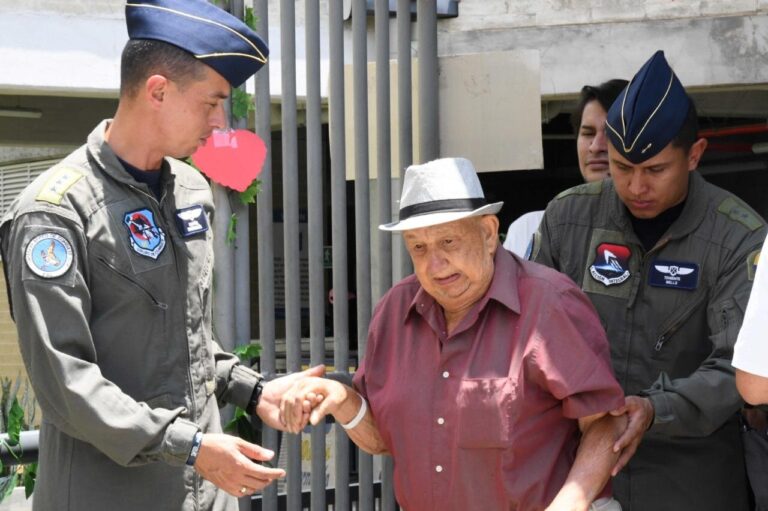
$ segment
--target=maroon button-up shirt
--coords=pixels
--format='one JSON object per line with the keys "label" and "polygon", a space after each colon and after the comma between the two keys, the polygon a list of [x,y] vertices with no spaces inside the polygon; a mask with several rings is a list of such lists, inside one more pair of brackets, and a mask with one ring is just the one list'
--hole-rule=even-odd
{"label": "maroon button-up shirt", "polygon": [[537,510],[545,508],[564,484],[580,439],[577,419],[623,406],[624,395],[611,370],[607,339],[590,301],[566,276],[540,265],[519,259],[499,247],[495,259],[495,272],[489,289],[448,336],[442,309],[412,275],[394,286],[378,304],[371,321],[366,356],[355,376],[356,387],[368,400],[382,437],[394,459],[395,489],[399,504],[409,511],[442,510]]}

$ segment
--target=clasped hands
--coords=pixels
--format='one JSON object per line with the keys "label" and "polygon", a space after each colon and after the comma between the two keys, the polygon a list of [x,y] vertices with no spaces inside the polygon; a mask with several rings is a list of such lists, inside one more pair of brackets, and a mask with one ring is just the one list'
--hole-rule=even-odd
{"label": "clasped hands", "polygon": [[345,423],[350,421],[355,415],[360,405],[360,399],[352,388],[334,380],[310,376],[298,380],[283,394],[280,406],[280,413],[281,429],[291,433],[300,433],[307,424],[317,425],[329,414],[333,415],[338,422]]}
{"label": "clasped hands", "polygon": [[[239,497],[247,496],[266,487],[275,480],[285,476],[285,471],[258,462],[267,462],[273,458],[274,452],[231,435],[208,433],[203,435],[198,456],[194,465],[195,470],[204,478],[230,494]],[[296,395],[290,392],[298,382],[319,380],[328,381],[317,377],[324,375],[324,366],[320,365],[304,371],[284,376],[270,381],[264,385],[261,397],[256,411],[264,424],[275,429],[287,430],[283,420],[282,405],[286,395]],[[290,430],[296,433],[301,428]]]}

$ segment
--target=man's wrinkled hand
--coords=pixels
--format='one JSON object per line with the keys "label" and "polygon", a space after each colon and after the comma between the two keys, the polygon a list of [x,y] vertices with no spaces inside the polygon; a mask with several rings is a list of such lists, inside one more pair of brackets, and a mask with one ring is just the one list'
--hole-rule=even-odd
{"label": "man's wrinkled hand", "polygon": [[268,461],[274,456],[273,452],[254,444],[249,443],[237,437],[223,434],[204,434],[194,468],[202,477],[233,496],[242,497],[261,490],[277,479],[285,476],[285,472],[281,469],[275,469],[259,464],[254,461]]}
{"label": "man's wrinkled hand", "polygon": [[628,419],[627,427],[613,447],[614,453],[621,453],[619,458],[611,473],[614,476],[619,473],[635,453],[645,433],[653,422],[655,415],[654,409],[651,401],[647,398],[639,396],[626,396],[625,401],[625,405],[617,410],[611,411],[611,415],[619,416],[627,413]]}
{"label": "man's wrinkled hand", "polygon": [[295,383],[305,378],[312,377],[319,377],[325,375],[325,368],[322,364],[309,369],[277,378],[264,384],[261,397],[257,407],[257,414],[262,420],[264,424],[274,429],[285,430],[285,424],[281,421],[280,412],[281,401],[285,392],[292,388]]}

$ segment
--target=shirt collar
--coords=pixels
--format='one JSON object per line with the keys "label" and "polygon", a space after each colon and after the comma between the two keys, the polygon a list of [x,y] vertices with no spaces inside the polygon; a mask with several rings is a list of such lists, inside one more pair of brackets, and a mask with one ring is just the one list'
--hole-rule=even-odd
{"label": "shirt collar", "polygon": [[[89,135],[87,141],[88,152],[104,172],[117,181],[134,186],[139,183],[134,177],[127,172],[105,138],[106,129],[112,120],[107,119],[100,122]],[[163,181],[170,179],[173,174],[167,159],[164,159],[161,172],[165,175],[160,179]]]}

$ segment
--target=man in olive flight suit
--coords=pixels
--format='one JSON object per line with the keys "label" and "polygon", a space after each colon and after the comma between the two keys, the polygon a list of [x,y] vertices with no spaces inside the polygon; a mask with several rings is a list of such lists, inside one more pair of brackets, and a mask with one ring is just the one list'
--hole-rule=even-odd
{"label": "man in olive flight suit", "polygon": [[692,510],[702,511],[747,510],[748,493],[737,413],[742,403],[734,385],[734,372],[730,360],[754,277],[754,265],[767,231],[762,218],[735,196],[708,183],[695,170],[708,141],[698,138],[696,109],[661,52],[657,52],[641,69],[611,107],[607,119],[611,179],[583,185],[565,191],[550,203],[534,242],[532,259],[568,274],[587,293],[599,313],[609,338],[614,371],[627,396],[630,426],[614,448],[625,449],[617,469],[635,454],[613,481],[614,494],[626,511]]}
{"label": "man in olive flight suit", "polygon": [[[280,427],[278,403],[283,391],[303,374],[287,376],[262,385],[260,376],[217,347],[211,330],[212,230],[213,203],[208,183],[197,171],[176,159],[192,154],[216,128],[226,127],[224,104],[232,86],[239,86],[266,62],[267,47],[248,26],[205,0],[133,0],[125,6],[129,40],[122,54],[120,103],[114,119],[101,122],[88,137],[87,143],[32,183],[14,203],[0,224],[3,259],[22,355],[43,414],[40,436],[39,474],[34,499],[35,510],[79,511],[90,510],[237,510],[237,499],[261,489],[285,472],[259,464],[273,455],[267,450],[221,432],[218,403],[229,402],[258,415],[271,427]],[[321,367],[304,373],[322,375]]]}

